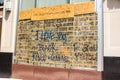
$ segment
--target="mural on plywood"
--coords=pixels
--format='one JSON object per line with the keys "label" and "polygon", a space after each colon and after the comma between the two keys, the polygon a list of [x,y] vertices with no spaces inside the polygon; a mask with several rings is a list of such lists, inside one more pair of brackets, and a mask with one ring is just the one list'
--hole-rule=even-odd
{"label": "mural on plywood", "polygon": [[[16,55],[15,62],[19,64],[29,64],[39,66],[59,67],[64,68],[78,67],[93,68],[97,68],[97,15],[94,10],[94,2],[87,2],[89,3],[84,3],[75,5],[71,4],[67,5],[63,5],[48,7],[33,9],[30,11],[22,12],[21,11],[20,19],[18,23],[17,37],[16,48]],[[77,11],[80,9],[77,7],[84,7],[85,10],[87,7],[87,11],[83,10],[84,11]],[[26,18],[23,17],[29,12],[30,16],[29,14]]]}

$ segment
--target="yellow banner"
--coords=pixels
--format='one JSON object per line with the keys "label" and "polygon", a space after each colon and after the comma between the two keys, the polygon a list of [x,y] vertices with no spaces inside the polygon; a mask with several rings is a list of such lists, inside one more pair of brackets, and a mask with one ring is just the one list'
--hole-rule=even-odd
{"label": "yellow banner", "polygon": [[30,19],[31,17],[31,13],[32,15],[31,10],[24,10],[26,11],[21,11],[19,15],[19,20]]}
{"label": "yellow banner", "polygon": [[78,4],[75,5],[75,15],[80,14],[92,13],[95,12],[95,5],[93,1],[91,2],[89,2]]}
{"label": "yellow banner", "polygon": [[65,4],[67,5],[63,5],[53,6],[49,7],[37,8],[32,9],[32,18],[30,19],[35,20],[41,20],[54,19],[63,18],[74,17],[74,5],[72,4]]}

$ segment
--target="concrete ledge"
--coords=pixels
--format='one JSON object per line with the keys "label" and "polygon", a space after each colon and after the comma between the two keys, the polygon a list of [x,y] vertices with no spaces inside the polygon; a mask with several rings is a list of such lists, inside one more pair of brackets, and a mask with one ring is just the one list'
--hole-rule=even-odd
{"label": "concrete ledge", "polygon": [[12,68],[12,76],[13,78],[17,78],[25,80],[34,80],[34,67],[33,66],[25,65],[20,65],[14,64]]}
{"label": "concrete ledge", "polygon": [[102,80],[102,72],[100,72],[92,70],[91,71],[85,70],[75,70],[69,69],[55,68],[47,67],[33,66],[27,65],[13,64],[12,75],[13,78],[19,78],[25,80]]}
{"label": "concrete ledge", "polygon": [[0,78],[0,80],[21,80],[23,79],[19,79],[11,78]]}
{"label": "concrete ledge", "polygon": [[102,80],[102,72],[95,71],[91,70],[90,71],[88,70],[70,70],[69,76],[69,80]]}
{"label": "concrete ledge", "polygon": [[68,74],[69,70],[67,69],[56,68],[44,67],[35,67],[35,77],[34,75],[35,79],[36,80],[68,80]]}

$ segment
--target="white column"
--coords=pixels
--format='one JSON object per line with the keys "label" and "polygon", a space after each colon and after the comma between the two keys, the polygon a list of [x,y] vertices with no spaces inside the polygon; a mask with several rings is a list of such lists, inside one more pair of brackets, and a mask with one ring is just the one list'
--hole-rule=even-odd
{"label": "white column", "polygon": [[103,71],[103,65],[104,67],[103,62],[104,48],[104,32],[103,19],[103,0],[97,0],[95,1],[96,3],[96,9],[98,16],[98,57],[97,55],[98,59],[97,57],[98,61],[97,70],[99,71]]}
{"label": "white column", "polygon": [[12,46],[13,58],[13,64],[14,62],[14,56],[16,48],[16,40],[17,28],[17,24],[19,16],[19,7],[20,3],[19,5],[20,1],[19,0],[15,0],[14,5],[17,7],[14,7],[14,12],[13,25],[14,26],[13,31],[13,36],[12,40],[13,38],[12,42]]}
{"label": "white column", "polygon": [[8,12],[5,11],[6,3],[7,0],[4,0],[4,3],[5,7],[4,5],[3,16],[3,21],[2,28],[1,43],[1,52],[10,52],[14,53],[15,43],[16,29],[17,16],[18,6],[18,0],[10,0],[11,2],[11,10],[12,11]]}

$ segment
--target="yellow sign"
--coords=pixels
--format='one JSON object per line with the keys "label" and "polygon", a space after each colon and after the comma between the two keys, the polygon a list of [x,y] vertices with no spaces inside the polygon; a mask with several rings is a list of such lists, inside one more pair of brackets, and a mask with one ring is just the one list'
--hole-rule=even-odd
{"label": "yellow sign", "polygon": [[61,5],[53,6],[38,8],[34,8],[31,10],[21,11],[20,14],[19,19],[22,20],[26,19],[37,20],[43,20],[54,19],[65,18],[74,17],[74,15],[81,14],[91,13],[95,12],[95,5],[93,1],[92,2],[88,2],[79,4],[69,4]]}
{"label": "yellow sign", "polygon": [[35,20],[42,20],[53,19],[66,18],[70,17],[74,17],[74,5],[72,4],[67,4],[65,5],[52,6],[50,7],[36,8],[32,9],[32,18],[30,19]]}
{"label": "yellow sign", "polygon": [[75,15],[80,14],[92,13],[95,12],[95,6],[94,2],[88,2],[86,3],[76,4],[75,7]]}
{"label": "yellow sign", "polygon": [[19,20],[30,19],[31,17],[31,10],[27,10],[25,11],[21,11],[19,16]]}

